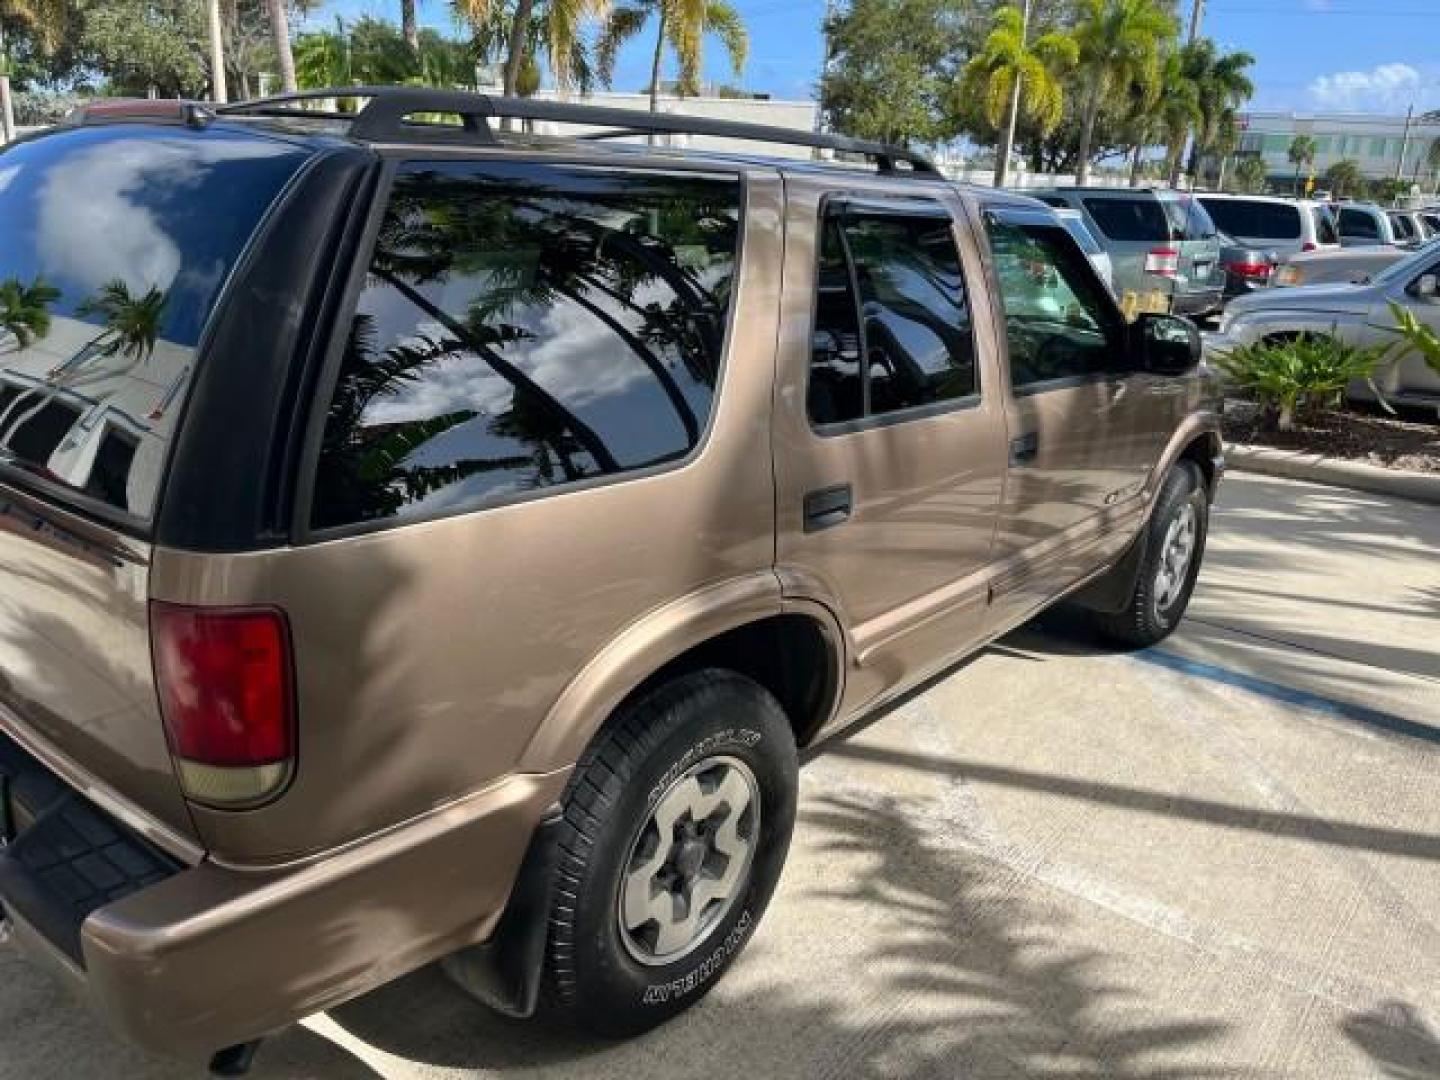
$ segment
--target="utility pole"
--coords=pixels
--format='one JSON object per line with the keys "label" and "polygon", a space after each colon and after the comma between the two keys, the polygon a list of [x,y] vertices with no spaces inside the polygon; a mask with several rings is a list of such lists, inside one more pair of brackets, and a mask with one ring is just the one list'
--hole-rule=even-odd
{"label": "utility pole", "polygon": [[210,53],[213,101],[218,104],[225,104],[228,100],[225,65],[220,0],[208,0],[208,13],[210,44]]}
{"label": "utility pole", "polygon": [[1408,108],[1402,139],[1402,143],[1398,162],[1396,167],[1395,180],[1397,184],[1403,182],[1404,163],[1409,144],[1410,132],[1413,119],[1414,107],[1413,102]]}
{"label": "utility pole", "polygon": [[[994,188],[1003,188],[1007,182],[1010,156],[1012,152],[1017,128],[1021,93],[1021,77],[1018,70],[1015,75],[1005,133],[997,150],[997,161],[993,181]],[[1028,43],[1028,30],[1032,5],[1031,0],[1024,0],[1022,16],[1022,26],[1021,49],[1025,49]]]}
{"label": "utility pole", "polygon": [[1198,38],[1205,6],[1205,0],[1193,0],[1188,36],[1188,41],[1193,44]]}
{"label": "utility pole", "polygon": [[9,69],[9,58],[3,28],[0,28],[0,146],[13,141],[16,135]]}

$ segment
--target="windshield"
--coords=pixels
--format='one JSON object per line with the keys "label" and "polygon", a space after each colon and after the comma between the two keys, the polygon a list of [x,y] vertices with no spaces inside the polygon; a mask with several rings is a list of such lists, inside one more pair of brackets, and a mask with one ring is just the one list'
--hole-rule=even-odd
{"label": "windshield", "polygon": [[114,124],[65,130],[15,144],[0,154],[0,402],[0,465],[83,494],[108,507],[142,519],[151,515],[175,419],[186,394],[201,334],[223,285],[259,220],[309,152],[284,141],[221,129],[198,131],[168,126]]}
{"label": "windshield", "polygon": [[1372,276],[1371,280],[1373,284],[1386,285],[1419,274],[1440,251],[1440,238],[1425,244],[1411,254],[1390,266],[1383,271]]}

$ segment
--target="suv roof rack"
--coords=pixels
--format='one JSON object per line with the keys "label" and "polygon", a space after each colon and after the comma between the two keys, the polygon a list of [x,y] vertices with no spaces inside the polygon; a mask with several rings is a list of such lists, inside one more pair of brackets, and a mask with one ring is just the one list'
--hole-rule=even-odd
{"label": "suv roof rack", "polygon": [[[371,142],[493,144],[499,141],[490,121],[502,118],[551,121],[596,127],[602,130],[576,137],[588,141],[644,134],[685,134],[810,147],[852,154],[872,160],[880,172],[938,177],[940,172],[927,156],[903,147],[842,136],[751,123],[606,107],[404,86],[363,86],[299,91],[218,107],[216,113],[279,116],[317,116],[350,121],[350,137]],[[367,99],[367,103],[356,112],[317,111],[300,107],[305,101]],[[460,126],[411,121],[411,117],[425,113],[459,116]]]}

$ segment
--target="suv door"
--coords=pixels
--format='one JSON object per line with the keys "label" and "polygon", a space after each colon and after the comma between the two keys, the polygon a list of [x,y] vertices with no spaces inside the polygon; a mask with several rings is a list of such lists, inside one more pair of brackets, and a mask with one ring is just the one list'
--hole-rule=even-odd
{"label": "suv door", "polygon": [[873,194],[835,196],[816,181],[787,179],[785,292],[776,409],[777,565],[787,591],[823,599],[835,607],[851,633],[857,667],[851,669],[844,698],[848,709],[921,674],[981,639],[986,595],[983,578],[989,560],[1004,474],[1004,421],[994,389],[993,345],[976,327],[988,325],[991,314],[983,270],[972,236],[957,223],[958,205],[947,192],[907,198],[879,189]]}
{"label": "suv door", "polygon": [[1012,625],[1124,549],[1143,519],[1145,483],[1187,405],[1187,381],[1138,373],[1129,362],[1128,329],[1114,301],[1068,233],[1043,210],[990,209],[984,216],[992,251],[996,293],[1003,304],[1009,390],[1007,416],[1010,446],[1004,504],[996,540],[992,627]]}

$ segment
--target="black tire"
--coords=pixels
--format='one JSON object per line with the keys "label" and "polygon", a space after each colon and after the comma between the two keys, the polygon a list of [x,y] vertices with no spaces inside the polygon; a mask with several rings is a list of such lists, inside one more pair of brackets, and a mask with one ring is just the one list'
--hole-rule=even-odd
{"label": "black tire", "polygon": [[[766,689],[733,672],[713,669],[691,673],[663,685],[617,714],[581,759],[565,794],[559,865],[552,893],[544,990],[547,1011],[562,1022],[609,1038],[635,1035],[655,1027],[695,1004],[718,980],[752,936],[779,879],[794,827],[798,769],[795,740],[785,713]],[[745,866],[724,909],[708,905],[716,920],[697,929],[693,945],[667,963],[665,953],[651,953],[643,963],[645,932],[659,932],[659,924],[629,931],[622,926],[622,887],[628,872],[646,864],[642,844],[657,852],[660,832],[653,818],[694,771],[710,761],[722,777],[741,776],[756,808]],[[717,853],[719,828],[711,826],[712,847],[704,859],[730,860]],[[660,870],[673,881],[680,870]],[[684,847],[672,839],[668,851]]]}
{"label": "black tire", "polygon": [[[1097,628],[1104,637],[1137,649],[1154,645],[1169,636],[1178,625],[1188,605],[1203,558],[1208,530],[1209,502],[1203,479],[1197,467],[1189,461],[1181,461],[1173,468],[1165,480],[1147,528],[1146,552],[1141,561],[1134,589],[1126,606],[1116,613],[1095,613],[1092,617]],[[1194,531],[1193,548],[1178,588],[1166,589],[1160,583],[1161,561],[1166,558],[1166,542],[1172,526],[1181,521],[1187,510],[1193,515]]]}

